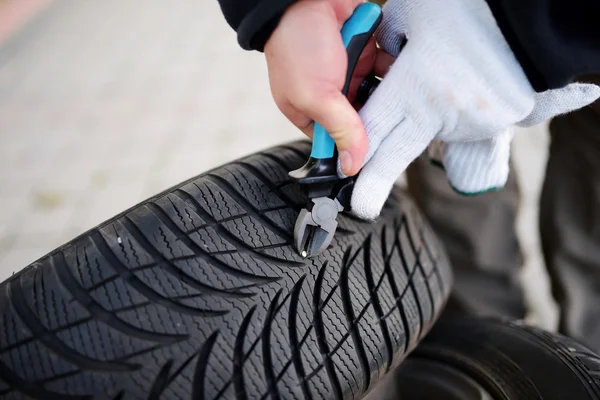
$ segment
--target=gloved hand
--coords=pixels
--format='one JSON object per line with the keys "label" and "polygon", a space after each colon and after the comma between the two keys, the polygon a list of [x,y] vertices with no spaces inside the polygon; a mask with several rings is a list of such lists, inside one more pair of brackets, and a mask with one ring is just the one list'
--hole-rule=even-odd
{"label": "gloved hand", "polygon": [[362,218],[373,219],[377,217],[395,181],[412,161],[430,145],[430,154],[443,163],[452,186],[462,193],[476,193],[503,186],[507,178],[512,126],[528,126],[589,104],[600,96],[600,88],[594,85],[573,84],[561,89],[538,93],[533,89],[497,25],[485,0],[389,0],[384,8],[384,18],[376,36],[381,47],[397,59],[360,113],[369,139],[369,148],[364,166],[356,182],[352,199],[352,211]]}

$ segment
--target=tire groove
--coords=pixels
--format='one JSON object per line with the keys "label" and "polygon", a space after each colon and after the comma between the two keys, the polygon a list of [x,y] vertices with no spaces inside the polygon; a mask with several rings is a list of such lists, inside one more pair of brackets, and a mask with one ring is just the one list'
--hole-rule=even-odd
{"label": "tire groove", "polygon": [[218,338],[219,331],[215,331],[208,337],[202,346],[198,355],[198,360],[196,364],[192,385],[192,394],[191,399],[196,400],[205,400],[205,380],[208,361],[212,353],[212,350]]}
{"label": "tire groove", "polygon": [[[293,364],[305,399],[312,400],[312,396],[306,378],[306,374],[302,359],[301,349],[301,345],[298,340],[297,323],[297,311],[301,290],[307,275],[303,275],[295,284],[293,288],[290,302],[289,313],[288,335],[290,340],[291,352],[291,359]],[[312,326],[311,324],[307,330],[307,332],[311,330]]]}
{"label": "tire groove", "polygon": [[[267,262],[293,266],[299,266],[304,264],[302,263],[278,258],[267,254],[261,253],[238,238],[225,228],[219,224],[213,227],[218,234],[235,246],[238,253],[245,253]],[[161,207],[153,203],[150,203],[146,205],[156,213],[161,214],[157,216],[179,239],[183,241],[186,246],[192,250],[195,248],[202,253],[204,250],[189,238],[186,233],[175,224]],[[203,219],[214,218],[203,211],[195,199],[190,195],[189,201],[193,203],[191,204],[183,199],[180,199],[189,205],[193,205],[192,210]],[[207,251],[206,254],[212,254]],[[211,220],[216,223],[216,220]]]}
{"label": "tire groove", "polygon": [[[274,222],[260,210],[250,203],[242,194],[237,191],[237,189],[226,180],[220,176],[210,174],[206,178],[217,186],[231,197],[246,211],[249,216],[253,216],[258,219],[263,226],[270,231],[283,239],[289,244],[293,244],[293,236]],[[184,190],[179,188],[179,191],[188,194],[197,203],[193,196]],[[201,189],[197,186],[198,190]]]}
{"label": "tire groove", "polygon": [[[214,332],[206,341],[202,346],[199,351],[195,352],[190,356],[174,371],[172,375],[168,376],[162,387],[157,387],[156,400],[159,400],[161,395],[169,386],[183,371],[192,361],[196,356],[200,356],[200,360],[198,362],[205,361],[207,360],[203,360],[202,352],[205,350],[206,343],[210,341],[215,339],[218,332]],[[192,387],[192,394],[194,389],[196,386],[195,382]],[[211,343],[209,348],[212,348],[213,343]],[[155,392],[150,391],[151,395]],[[196,396],[191,398],[196,399]],[[150,397],[147,399],[150,400]]]}
{"label": "tire groove", "polygon": [[[55,334],[60,333],[73,328],[80,326],[89,322],[95,318],[91,317],[84,318],[62,326],[53,330],[49,330],[50,333]],[[7,352],[23,345],[25,345],[37,340],[35,337],[32,337],[17,343],[0,349],[0,354]],[[147,305],[152,304],[150,301],[147,301],[142,303],[113,310],[113,312],[117,313],[126,311],[135,310],[136,308],[143,307]],[[183,298],[184,296],[180,296]]]}
{"label": "tire groove", "polygon": [[[303,151],[291,146],[287,145],[282,145],[278,147],[285,149],[286,149],[296,154],[299,158],[304,159],[308,159],[308,157],[309,147],[308,149],[309,142],[303,142],[305,141],[298,143],[299,144],[306,143],[307,149],[307,151]],[[291,167],[292,166],[288,167],[291,168]]]}
{"label": "tire groove", "polygon": [[427,290],[427,297],[429,297],[429,300],[431,316],[429,323],[435,316],[435,302],[433,298],[433,294],[431,291],[431,287],[428,277],[423,268],[423,264],[421,262],[420,256],[421,252],[419,251],[415,253],[416,260],[415,263],[415,268],[418,268],[421,273],[423,277],[423,281],[425,282],[425,287]]}
{"label": "tire groove", "polygon": [[[247,352],[244,357],[244,362],[246,362],[250,356],[250,355],[257,345],[260,340],[260,337],[257,337],[252,344]],[[276,313],[280,311],[280,310],[285,304],[291,295],[291,293],[288,293],[284,298],[275,311]]]}
{"label": "tire groove", "polygon": [[290,208],[292,208],[291,204],[292,205],[297,204],[293,199],[283,192],[267,177],[256,167],[244,161],[239,161],[232,163],[235,165],[239,165],[244,169],[249,172],[254,176],[262,183],[276,196],[283,202],[286,204],[290,204]]}
{"label": "tire groove", "polygon": [[157,292],[138,278],[135,274],[122,264],[118,258],[112,251],[99,231],[97,230],[91,233],[90,237],[95,246],[111,268],[117,272],[122,278],[136,290],[151,301],[164,307],[183,314],[195,316],[210,317],[222,316],[228,313],[228,311],[216,310],[206,310],[192,307],[173,301]]}
{"label": "tire groove", "polygon": [[[406,294],[410,288],[411,287],[407,284],[403,289],[399,296],[396,300],[403,300]],[[408,276],[408,280],[413,279],[414,276],[417,271],[416,267],[413,267],[413,268]],[[389,311],[384,315],[384,319],[388,317],[398,306],[399,308],[399,304],[396,302],[395,306]]]}
{"label": "tire groove", "polygon": [[170,359],[163,365],[156,377],[150,388],[149,395],[147,400],[158,400],[160,396],[164,391],[168,385],[170,371],[173,365],[173,359]]}
{"label": "tire groove", "polygon": [[151,332],[132,325],[115,316],[113,312],[107,310],[103,307],[91,296],[86,291],[79,283],[76,278],[72,275],[61,250],[50,258],[50,265],[58,278],[64,289],[90,314],[97,320],[103,322],[108,326],[128,336],[142,340],[165,344],[172,344],[187,339],[189,335],[179,335]]}
{"label": "tire groove", "polygon": [[42,387],[39,386],[34,382],[27,381],[20,377],[0,360],[0,376],[3,381],[15,388],[18,388],[20,392],[32,398],[44,399],[45,400],[91,400],[93,396],[84,395],[80,396],[78,395],[60,394],[48,391]]}
{"label": "tire groove", "polygon": [[[313,326],[314,325],[310,325],[305,333],[299,343],[299,347],[303,346],[308,338],[312,330]],[[322,364],[304,378],[304,381],[306,383],[312,379],[324,366]],[[279,374],[278,373],[277,379],[279,380],[287,370],[293,363],[293,360],[290,358],[286,363]],[[332,351],[332,353],[335,353],[336,349],[335,347]],[[323,383],[323,382],[319,376],[319,380]],[[302,384],[304,382],[299,382]]]}
{"label": "tire groove", "polygon": [[11,281],[8,285],[8,299],[15,312],[20,318],[23,323],[38,340],[49,350],[58,356],[81,369],[103,372],[117,371],[118,372],[133,371],[139,369],[141,366],[137,364],[131,364],[93,359],[82,354],[69,347],[41,323],[33,311],[29,308],[22,288],[21,281],[23,274],[20,277]]}
{"label": "tire groove", "polygon": [[[72,371],[41,380],[36,381],[32,382],[35,384],[39,384],[43,385],[47,383],[53,382],[70,377],[74,376],[82,372],[80,369]],[[114,360],[118,361],[124,361],[131,358],[148,353],[150,353],[160,348],[162,345],[154,345],[154,346],[131,353],[126,356],[119,357]]]}
{"label": "tire groove", "polygon": [[[183,231],[187,232],[189,230],[187,226],[188,224],[178,208],[173,201],[167,194],[165,197],[168,200],[183,226]],[[188,219],[190,219],[189,214],[188,215]],[[192,222],[192,226],[193,228],[193,224]]]}
{"label": "tire groove", "polygon": [[[261,155],[271,160],[276,163],[284,169],[289,171],[294,167],[290,165],[285,162],[285,160],[280,159],[277,155],[269,153],[261,153]],[[290,180],[286,182],[295,183],[297,183],[296,182],[290,179]]]}
{"label": "tire groove", "polygon": [[111,400],[123,400],[125,397],[125,392],[126,391],[122,390]]}
{"label": "tire groove", "polygon": [[[389,256],[387,252],[386,226],[382,227],[381,241],[382,253],[384,257],[384,274],[388,277],[388,281],[393,295],[395,299],[395,306],[399,312],[403,326],[405,336],[404,351],[408,351],[410,344],[410,340],[411,332],[409,328],[408,320],[402,302],[405,294],[408,288],[408,284],[407,284],[401,296],[390,264],[394,251],[395,245],[392,245]],[[394,227],[394,235],[396,235],[396,227]]]}
{"label": "tire groove", "polygon": [[435,305],[434,298],[432,292],[430,283],[421,261],[421,248],[417,249],[408,226],[408,221],[404,218],[403,218],[405,225],[407,228],[407,234],[409,245],[415,256],[415,267],[413,268],[418,268],[423,278],[428,295],[430,303],[430,307],[431,319],[435,318]]}
{"label": "tire groove", "polygon": [[[288,171],[292,168],[288,165],[282,160],[274,154],[263,153],[262,155],[276,163],[280,166],[285,170]],[[281,189],[289,185],[297,185],[296,181],[290,179],[286,181],[275,184],[278,193],[285,193]],[[292,204],[295,209],[299,209],[303,207],[303,203],[293,201]]]}
{"label": "tire groove", "polygon": [[[160,260],[160,264],[166,266],[165,271],[196,290],[209,292],[212,291],[219,295],[220,291],[199,281],[183,272],[180,268],[158,250],[145,235],[144,233],[130,217],[126,216],[120,221],[123,226],[142,248],[156,260]],[[245,272],[232,267],[220,260],[214,257],[196,245],[194,248],[188,247],[194,254],[214,267],[239,278],[252,282],[264,283],[270,283],[280,278],[265,277]],[[146,209],[162,222],[158,215],[153,212],[151,208],[147,207]],[[177,238],[187,245],[188,241],[181,238]]]}
{"label": "tire groove", "polygon": [[277,387],[277,380],[275,374],[271,351],[271,332],[273,321],[276,315],[279,298],[281,297],[282,290],[280,289],[276,294],[268,309],[263,328],[260,336],[262,343],[262,355],[263,367],[265,375],[265,380],[267,384],[267,392],[263,398],[270,395],[271,399],[279,399],[280,397],[279,391]]}
{"label": "tire groove", "polygon": [[[400,232],[404,229],[408,230],[408,226],[404,224],[405,220],[403,216],[397,229],[395,229],[396,234],[394,239],[398,252],[401,262],[403,268],[406,275],[412,275],[404,254],[402,246],[400,240]],[[419,338],[422,335],[424,327],[424,322],[423,313],[420,296],[419,295],[414,284],[414,280],[412,279],[408,281],[408,285],[410,288],[415,300],[417,306],[419,318],[419,331],[417,335]],[[416,270],[416,263],[415,265],[412,270]],[[409,232],[407,232],[407,236],[409,236]],[[398,223],[395,221],[395,225]]]}
{"label": "tire groove", "polygon": [[[93,320],[93,317],[87,317],[62,326],[53,330],[48,331],[54,334],[59,333],[87,323]],[[114,309],[113,312],[118,313],[130,311],[152,304],[151,300],[136,304]],[[32,342],[37,339],[34,337],[32,337],[27,339],[9,346],[0,349],[0,354],[7,352],[28,343]],[[184,295],[180,296],[176,296],[171,298],[176,300],[193,298],[197,297],[201,297],[203,295]],[[250,284],[248,287],[252,287]]]}
{"label": "tire groove", "polygon": [[[252,343],[247,351],[244,356],[242,363],[244,363],[249,359],[251,354],[254,350],[262,338],[259,335]],[[291,295],[289,292],[284,298],[277,308],[275,312],[279,312]],[[219,394],[214,398],[219,398],[227,389],[231,385],[231,381],[226,383],[223,388],[219,392]],[[285,367],[282,370],[282,374],[286,369]],[[302,340],[301,344],[304,342]]]}
{"label": "tire groove", "polygon": [[324,276],[325,271],[327,267],[327,261],[322,266],[318,274],[313,291],[313,322],[315,329],[318,347],[320,352],[323,356],[322,360],[332,387],[334,397],[339,400],[343,400],[343,393],[339,379],[336,373],[334,364],[330,358],[329,345],[328,347],[325,331],[324,323],[321,314],[319,310],[321,298],[321,293]]}
{"label": "tire groove", "polygon": [[[352,302],[349,285],[349,269],[352,264],[350,260],[350,255],[352,251],[352,246],[349,246],[346,250],[343,257],[342,266],[339,279],[340,292],[340,296],[349,333],[362,369],[363,380],[362,391],[366,392],[370,384],[370,368],[365,348],[360,335],[360,331],[357,320],[355,320],[355,315]],[[359,248],[356,253],[354,259],[363,248]]]}
{"label": "tire groove", "polygon": [[[205,254],[209,257],[214,260],[213,253],[207,252],[185,234],[185,232],[178,227],[161,207],[152,203],[146,205],[151,212],[187,247],[195,253],[201,254]],[[235,245],[238,253],[245,253],[262,260],[271,263],[295,265],[300,263],[284,260],[258,252],[241,240],[236,237],[224,227],[218,225],[214,227],[219,234],[231,243]],[[264,282],[271,281],[275,281],[279,279],[278,277],[266,277]]]}
{"label": "tire groove", "polygon": [[254,248],[256,250],[264,250],[280,248],[288,246],[290,246],[289,244],[285,243],[278,243],[280,244],[275,244],[265,245]]}
{"label": "tire groove", "polygon": [[[393,360],[393,346],[388,326],[386,321],[383,317],[384,314],[382,309],[373,277],[371,258],[371,249],[372,235],[369,235],[366,240],[364,248],[364,266],[366,281],[370,296],[370,301],[373,306],[375,313],[377,317],[386,349],[387,358],[386,373],[389,371]],[[386,274],[384,273],[381,278]]]}
{"label": "tire groove", "polygon": [[[336,353],[350,336],[350,332],[348,330],[342,337],[334,347],[332,348],[331,353],[332,354]],[[368,309],[371,305],[370,299],[361,310],[357,317],[355,319],[356,322],[360,321],[364,316]],[[306,379],[309,380],[319,372],[323,367],[322,365],[316,368],[308,374]],[[375,287],[376,292],[380,287],[384,280],[385,274],[380,277],[380,278]],[[302,344],[306,338],[308,332],[300,343]],[[308,329],[309,332],[312,327],[312,325]],[[392,311],[395,309],[396,305]],[[383,317],[386,318],[386,316]]]}
{"label": "tire groove", "polygon": [[[244,217],[250,216],[250,214],[243,212],[245,213],[235,215],[221,219],[217,219],[213,217],[211,218],[216,222],[212,223],[206,223],[202,225],[194,227],[193,229],[187,230],[185,232],[187,235],[198,232],[204,229],[216,226],[222,224],[226,222],[234,221],[240,219]],[[268,208],[261,210],[263,214],[264,213],[289,209],[290,207],[286,205],[282,206],[276,206]],[[174,189],[176,190],[185,191],[182,189]]]}
{"label": "tire groove", "polygon": [[[219,293],[203,293],[192,295],[195,297],[200,297],[210,295],[216,296],[222,293],[224,297],[228,297],[247,298],[252,297],[257,294],[254,292],[243,292],[242,289],[247,289],[252,287],[256,287],[256,284],[248,284],[250,285],[245,285],[228,288],[213,288]],[[100,281],[89,287],[85,288],[86,291],[91,292],[113,281],[121,278],[118,274]],[[161,262],[157,262],[137,267],[129,268],[130,271],[135,272],[140,272],[160,266]],[[172,262],[189,260],[199,258],[195,255],[191,256],[177,257],[170,260]]]}
{"label": "tire groove", "polygon": [[[252,316],[256,310],[256,306],[253,306],[244,318],[241,324],[236,337],[233,354],[233,371],[231,379],[233,383],[235,391],[236,400],[248,400],[248,395],[245,386],[243,368],[245,360],[244,347],[244,341]],[[216,400],[224,393],[225,387],[220,394],[215,397]]]}

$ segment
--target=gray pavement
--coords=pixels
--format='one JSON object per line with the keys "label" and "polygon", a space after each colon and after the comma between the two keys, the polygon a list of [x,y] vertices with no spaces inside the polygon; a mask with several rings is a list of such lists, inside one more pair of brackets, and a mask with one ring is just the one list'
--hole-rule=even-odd
{"label": "gray pavement", "polygon": [[[0,47],[0,280],[8,276],[68,240],[147,197],[217,165],[257,150],[302,136],[279,113],[270,96],[265,64],[261,54],[242,51],[237,45],[234,34],[222,18],[216,0],[124,0],[108,2],[97,0],[59,0]],[[537,233],[537,200],[546,154],[547,135],[544,126],[517,135],[515,154],[524,192],[519,228],[527,259],[524,279],[534,311],[531,320],[547,327],[554,327],[556,314],[548,295],[547,279],[543,273]]]}

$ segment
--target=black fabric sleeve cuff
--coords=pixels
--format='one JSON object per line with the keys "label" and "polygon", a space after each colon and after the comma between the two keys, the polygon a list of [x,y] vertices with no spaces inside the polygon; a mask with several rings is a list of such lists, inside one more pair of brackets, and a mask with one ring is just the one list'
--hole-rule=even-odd
{"label": "black fabric sleeve cuff", "polygon": [[265,44],[277,26],[281,17],[287,8],[298,0],[262,0],[243,20],[237,30],[239,43],[242,48],[248,50],[257,50],[263,52]]}

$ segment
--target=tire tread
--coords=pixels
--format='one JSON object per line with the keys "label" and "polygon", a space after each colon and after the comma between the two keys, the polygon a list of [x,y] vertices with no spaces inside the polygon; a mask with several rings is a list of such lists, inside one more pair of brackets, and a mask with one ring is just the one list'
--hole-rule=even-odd
{"label": "tire tread", "polygon": [[309,149],[306,141],[274,148],[239,160],[182,183],[134,207],[69,242],[0,284],[0,316],[6,331],[0,334],[0,397],[53,399],[134,398],[244,399],[289,398],[359,398],[389,370],[399,363],[415,346],[436,319],[448,295],[450,269],[444,253],[412,203],[396,189],[379,222],[369,223],[342,215],[334,243],[322,256],[305,261],[293,249],[293,223],[305,200],[299,187],[288,179],[287,172],[301,165]]}

